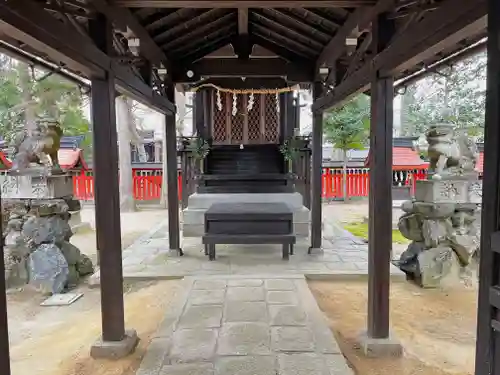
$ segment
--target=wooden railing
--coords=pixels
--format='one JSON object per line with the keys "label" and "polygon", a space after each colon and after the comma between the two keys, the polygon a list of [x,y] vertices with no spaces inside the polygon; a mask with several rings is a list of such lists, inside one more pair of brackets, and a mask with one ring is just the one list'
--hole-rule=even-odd
{"label": "wooden railing", "polygon": [[[135,169],[133,177],[133,192],[135,200],[146,201],[160,200],[161,196],[161,189],[162,181],[161,170],[150,170],[136,171]],[[343,193],[342,170],[333,168],[323,168],[322,185],[322,197],[327,200],[342,199]],[[347,198],[362,197],[368,197],[369,191],[369,169],[348,169],[347,174]],[[90,201],[94,199],[94,191],[93,176],[86,173],[74,176],[73,180],[74,192],[76,198],[85,201]],[[426,170],[411,170],[407,171],[393,171],[393,186],[410,186],[413,193],[416,180],[426,179]],[[296,167],[294,172],[298,175],[296,185],[298,191],[304,195],[304,204],[307,208],[310,198],[306,192],[310,190],[310,174],[305,170],[300,167]],[[178,179],[179,191],[179,200],[187,205],[187,197],[194,192],[194,187],[193,176],[186,178],[182,177],[182,171],[179,171]],[[188,172],[194,174],[192,166],[188,169],[186,165]]]}

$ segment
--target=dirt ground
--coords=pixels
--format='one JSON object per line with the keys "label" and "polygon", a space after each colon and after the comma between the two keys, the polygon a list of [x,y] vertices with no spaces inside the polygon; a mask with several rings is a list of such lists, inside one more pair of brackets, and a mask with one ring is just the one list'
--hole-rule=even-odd
{"label": "dirt ground", "polygon": [[[47,319],[44,323],[46,327],[44,332],[25,339],[11,347],[12,375],[133,375],[139,366],[152,335],[161,322],[169,303],[180,289],[178,281],[163,281],[149,284],[137,284],[127,287],[125,294],[125,319],[127,328],[134,328],[141,339],[138,348],[134,354],[122,360],[117,361],[101,360],[94,360],[89,357],[89,351],[90,347],[100,335],[101,327],[100,306],[98,300],[98,291],[87,291],[84,297],[75,303],[73,311],[62,310],[68,308],[43,308],[47,311],[53,309],[54,315],[65,315],[55,321]],[[34,317],[35,322],[43,319]],[[49,317],[50,313],[41,314]]]}
{"label": "dirt ground", "polygon": [[474,373],[477,296],[477,290],[461,286],[451,290],[423,290],[409,283],[393,283],[391,287],[391,329],[402,343],[405,350],[405,356],[400,359],[369,359],[363,356],[356,342],[357,337],[366,326],[367,286],[366,282],[345,282],[311,281],[309,285],[321,308],[329,320],[330,327],[338,339],[342,352],[357,375],[386,375],[390,374],[407,375],[470,375]]}
{"label": "dirt ground", "polygon": [[[28,288],[8,292],[7,299],[8,304],[9,336],[11,347],[12,375],[132,375],[140,362],[149,337],[159,324],[172,295],[176,293],[177,283],[172,281],[153,284],[144,284],[124,285],[126,317],[126,326],[136,329],[142,340],[136,353],[128,359],[117,362],[93,361],[88,358],[89,348],[99,336],[101,327],[100,306],[100,289],[90,289],[84,284],[71,292],[80,292],[84,294],[81,299],[69,306],[57,307],[41,307],[40,303],[46,298]],[[144,209],[134,213],[121,213],[122,249],[127,247],[167,217],[167,210]],[[71,240],[82,252],[90,256],[93,261],[97,259],[95,231],[90,229],[73,235]],[[86,207],[82,212],[82,220],[89,223],[95,229],[93,208]],[[147,318],[144,317],[144,311],[148,311]]]}

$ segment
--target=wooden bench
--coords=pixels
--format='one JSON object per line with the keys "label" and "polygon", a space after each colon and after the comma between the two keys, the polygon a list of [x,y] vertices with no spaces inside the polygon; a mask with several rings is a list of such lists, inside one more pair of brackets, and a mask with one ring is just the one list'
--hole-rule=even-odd
{"label": "wooden bench", "polygon": [[216,251],[214,247],[218,244],[282,244],[282,256],[285,260],[289,258],[289,254],[293,254],[293,246],[296,242],[296,238],[293,232],[293,212],[285,203],[215,203],[205,212],[205,233],[201,239],[205,247],[205,254],[209,256],[209,260],[214,260]]}

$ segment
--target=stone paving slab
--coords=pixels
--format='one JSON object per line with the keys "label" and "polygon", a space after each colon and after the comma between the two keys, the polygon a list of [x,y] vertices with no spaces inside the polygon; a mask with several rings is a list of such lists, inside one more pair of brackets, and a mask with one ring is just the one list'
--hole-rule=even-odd
{"label": "stone paving slab", "polygon": [[[181,257],[168,255],[167,221],[157,225],[128,248],[123,251],[123,271],[125,280],[174,279],[178,279],[186,276],[267,275],[270,279],[274,275],[305,275],[311,279],[331,279],[366,278],[368,274],[368,245],[342,228],[332,220],[325,217],[323,221],[323,252],[319,254],[307,254],[309,243],[304,239],[299,239],[295,249],[295,253],[288,262],[281,259],[281,245],[223,245],[217,246],[217,259],[210,262],[204,254],[204,249],[199,239],[184,239],[182,245],[185,255]],[[405,280],[404,274],[391,264],[391,280]],[[99,286],[99,270],[88,280],[91,286]],[[250,287],[258,286],[240,279],[241,284],[232,286]]]}
{"label": "stone paving slab", "polygon": [[[169,307],[164,320],[154,335],[136,375],[309,375],[353,375],[340,351],[336,341],[303,277],[281,278],[236,277],[229,275],[217,277],[187,277],[183,280],[184,290]],[[260,296],[278,292],[294,294],[296,305],[271,304],[267,298],[257,301],[241,301],[232,297],[248,292]],[[201,292],[216,296],[211,305],[196,305]],[[202,313],[200,308],[205,308],[206,312]]]}

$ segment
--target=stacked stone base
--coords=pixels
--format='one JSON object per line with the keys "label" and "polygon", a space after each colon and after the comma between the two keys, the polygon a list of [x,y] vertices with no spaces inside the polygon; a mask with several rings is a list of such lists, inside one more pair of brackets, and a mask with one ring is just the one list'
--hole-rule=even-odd
{"label": "stacked stone base", "polygon": [[408,248],[394,264],[406,273],[408,279],[412,280],[422,287],[431,288],[442,286],[469,279],[473,273],[471,268],[476,264],[475,260],[479,255],[479,233],[476,212],[481,200],[480,193],[481,189],[477,185],[479,181],[457,180],[418,181],[416,188],[416,201],[407,201],[401,206],[404,213],[398,224],[399,229],[404,236],[412,241]]}
{"label": "stacked stone base", "polygon": [[36,187],[37,194],[30,194],[20,189],[26,182],[26,176],[18,177],[9,176],[2,184],[2,194],[4,198],[2,210],[5,272],[6,284],[8,288],[18,287],[29,284],[45,294],[55,294],[77,285],[81,277],[92,274],[94,270],[92,261],[76,247],[70,243],[73,232],[70,225],[71,212],[80,212],[80,202],[69,195],[58,194],[69,192],[73,182],[67,176],[45,177],[37,187],[30,177],[34,193]]}

